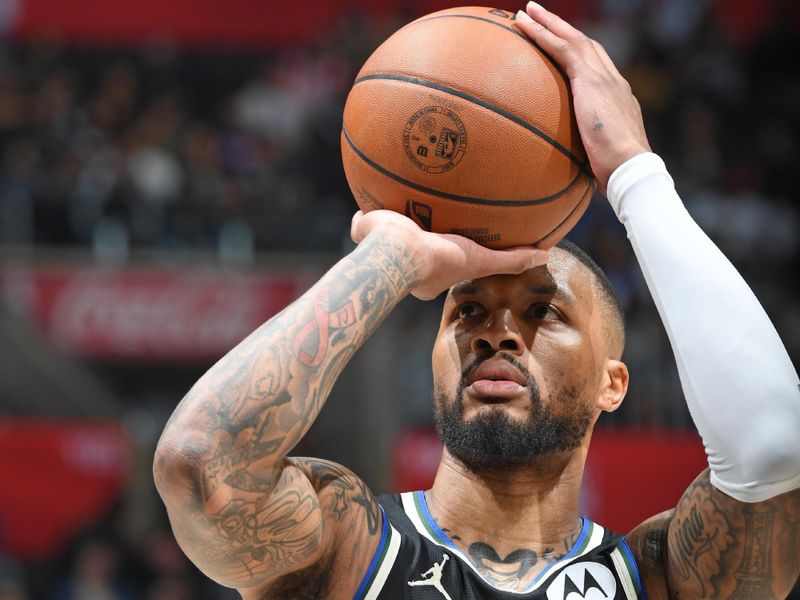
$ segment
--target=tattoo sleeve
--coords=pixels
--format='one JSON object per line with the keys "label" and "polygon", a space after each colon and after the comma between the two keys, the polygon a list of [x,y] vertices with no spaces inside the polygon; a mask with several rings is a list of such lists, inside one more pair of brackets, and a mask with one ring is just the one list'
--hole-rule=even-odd
{"label": "tattoo sleeve", "polygon": [[669,526],[667,542],[667,579],[671,598],[710,598],[775,600],[786,598],[800,572],[797,538],[800,527],[800,491],[796,490],[759,503],[743,503],[728,496],[711,485],[706,471],[695,480],[682,497]]}
{"label": "tattoo sleeve", "polygon": [[226,586],[248,587],[314,563],[322,554],[326,523],[375,536],[378,532],[379,514],[373,499],[360,480],[349,472],[322,462],[297,462],[285,458],[314,422],[339,374],[357,350],[407,292],[416,267],[402,245],[385,239],[367,239],[353,252],[338,263],[300,299],[252,333],[207,372],[181,402],[165,428],[156,456],[154,473],[159,490],[165,501],[175,533],[184,550],[205,573]]}

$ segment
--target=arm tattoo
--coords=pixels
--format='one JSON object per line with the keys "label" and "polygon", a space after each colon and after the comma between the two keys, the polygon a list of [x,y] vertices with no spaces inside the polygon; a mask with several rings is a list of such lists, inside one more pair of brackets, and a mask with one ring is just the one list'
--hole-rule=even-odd
{"label": "arm tattoo", "polygon": [[401,298],[413,266],[398,246],[372,243],[342,261],[303,298],[255,332],[209,371],[193,394],[205,398],[202,408],[211,424],[211,442],[201,458],[205,501],[223,484],[245,491],[266,493],[277,475],[266,467],[275,466],[298,442],[316,417],[335,380],[354,353]]}
{"label": "arm tattoo", "polygon": [[641,555],[652,565],[658,567],[662,566],[667,555],[667,530],[672,514],[661,523],[649,530],[642,539]]}
{"label": "arm tattoo", "polygon": [[649,565],[653,567],[660,568],[665,564],[667,555],[668,529],[675,512],[673,509],[650,523],[646,532],[640,537],[639,548],[639,556]]}
{"label": "arm tattoo", "polygon": [[332,462],[316,459],[293,459],[297,464],[301,465],[319,496],[323,511],[333,517],[341,535],[346,537],[349,550],[348,565],[357,565],[359,559],[370,555],[369,539],[380,535],[381,517],[381,509],[363,481],[346,469]]}
{"label": "arm tattoo", "polygon": [[239,574],[251,578],[262,573],[269,573],[278,567],[285,569],[303,561],[307,554],[315,549],[321,523],[315,516],[318,506],[316,496],[310,493],[303,494],[293,488],[286,488],[277,493],[255,502],[249,502],[239,498],[232,499],[218,512],[209,516],[208,520],[217,532],[217,537],[221,540],[231,559],[236,561],[241,567]]}
{"label": "arm tattoo", "polygon": [[329,488],[333,493],[334,505],[331,511],[339,521],[343,521],[353,506],[360,507],[364,510],[367,530],[370,535],[377,535],[380,521],[380,512],[378,506],[373,500],[365,484],[359,478],[355,478],[346,470],[340,466],[327,461],[315,460],[308,460],[307,464],[311,474],[310,478],[314,488],[319,491]]}
{"label": "arm tattoo", "polygon": [[672,524],[670,554],[672,561],[673,573],[681,580],[691,585],[698,598],[707,597],[708,592],[707,585],[709,579],[719,573],[722,553],[733,543],[732,526],[728,516],[715,502],[715,494],[707,477],[694,482],[684,495],[681,504],[685,504],[688,510],[678,511]]}
{"label": "arm tattoo", "polygon": [[771,583],[773,579],[771,562],[773,521],[777,508],[767,505],[760,509],[754,506],[745,506],[745,530],[744,553],[740,564],[734,575],[736,582],[736,587],[730,598],[740,600],[751,598],[769,598],[771,593]]}
{"label": "arm tattoo", "polygon": [[[697,478],[682,497],[669,528],[668,541],[668,556],[670,597],[775,600],[785,598],[800,573],[800,566],[796,560],[796,541],[800,524],[800,489],[757,503],[744,503],[731,498],[711,485],[707,471]],[[641,555],[647,559],[647,537]]]}
{"label": "arm tattoo", "polygon": [[[162,441],[168,438],[185,458],[190,494],[177,501],[167,500],[173,520],[184,520],[184,549],[227,584],[252,584],[254,576],[278,573],[309,560],[317,548],[321,528],[320,511],[327,508],[336,521],[344,522],[352,509],[357,506],[366,535],[377,535],[381,518],[376,505],[363,483],[348,472],[338,472],[330,466],[293,465],[285,459],[316,418],[341,370],[408,290],[417,267],[403,245],[388,239],[368,239],[331,269],[310,291],[259,328],[212,367],[184,398],[167,425]],[[156,477],[168,498],[177,486],[161,455],[156,462]],[[315,494],[326,487],[330,504],[322,507]],[[191,534],[205,529],[212,537],[201,542]]]}

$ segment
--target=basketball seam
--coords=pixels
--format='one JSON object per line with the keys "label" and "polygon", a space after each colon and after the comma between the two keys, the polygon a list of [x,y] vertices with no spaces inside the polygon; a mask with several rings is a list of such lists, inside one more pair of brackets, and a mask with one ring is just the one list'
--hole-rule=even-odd
{"label": "basketball seam", "polygon": [[[532,244],[536,245],[546,240],[561,228],[572,216],[575,212],[579,208],[586,198],[588,193],[592,187],[592,183],[590,180],[586,189],[579,199],[575,206],[571,209],[564,219],[557,225],[553,228],[545,235]],[[590,200],[591,196],[589,196]]]}
{"label": "basketball seam", "polygon": [[594,176],[586,169],[586,161],[582,161],[556,140],[533,125],[508,111],[480,98],[452,87],[422,78],[399,74],[385,73],[375,73],[358,78],[354,83],[354,87],[359,84],[369,80],[382,80],[399,81],[430,88],[456,96],[486,109],[519,125],[547,142],[577,166],[580,170],[590,178]]}
{"label": "basketball seam", "polygon": [[[413,189],[445,199],[466,203],[496,206],[520,207],[544,204],[557,200],[571,189],[582,175],[586,175],[585,171],[579,170],[573,180],[561,190],[549,196],[537,199],[521,200],[494,200],[457,195],[444,192],[415,183],[402,177],[378,164],[365,155],[356,145],[350,137],[345,127],[342,127],[342,133],[349,146],[364,162],[379,172],[395,181]],[[591,185],[591,178],[589,178],[589,185]]]}
{"label": "basketball seam", "polygon": [[488,18],[475,15],[461,14],[447,14],[443,15],[438,15],[420,19],[408,24],[412,25],[425,22],[430,20],[448,18],[452,17],[457,18],[467,18],[482,21],[499,27],[507,30],[521,38],[541,52],[543,56],[547,59],[560,74],[565,84],[569,87],[569,79],[566,73],[560,65],[533,40],[523,33],[511,27]]}

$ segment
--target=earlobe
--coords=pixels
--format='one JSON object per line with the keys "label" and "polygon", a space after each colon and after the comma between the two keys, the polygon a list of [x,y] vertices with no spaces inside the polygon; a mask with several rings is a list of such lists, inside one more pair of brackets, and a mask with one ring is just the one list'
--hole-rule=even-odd
{"label": "earlobe", "polygon": [[626,394],[628,387],[629,376],[627,367],[623,362],[609,358],[606,362],[602,385],[599,394],[597,405],[601,410],[608,412],[612,412],[618,409],[622,402]]}

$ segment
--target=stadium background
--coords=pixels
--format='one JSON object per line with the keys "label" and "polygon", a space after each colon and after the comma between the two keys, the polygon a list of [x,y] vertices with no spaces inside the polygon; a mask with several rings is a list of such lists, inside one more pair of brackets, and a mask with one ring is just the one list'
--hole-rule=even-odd
{"label": "stadium background", "polygon": [[[237,597],[200,576],[176,547],[152,484],[150,465],[157,436],[177,401],[216,357],[299,294],[351,246],[346,232],[354,206],[343,177],[338,151],[343,100],[359,66],[377,44],[406,21],[455,3],[436,0],[311,0],[301,5],[277,5],[259,0],[141,0],[131,3],[85,0],[0,0],[0,98],[0,599],[216,599]],[[606,45],[642,103],[653,148],[664,157],[691,212],[740,269],[770,313],[796,365],[800,356],[800,214],[796,186],[800,138],[800,4],[784,0],[561,0],[548,5]],[[621,412],[603,418],[590,457],[583,507],[589,515],[623,531],[641,517],[674,505],[679,492],[703,465],[703,453],[685,408],[668,343],[621,229],[602,198],[597,198],[570,237],[586,248],[608,272],[627,309],[631,390]],[[344,373],[321,417],[297,453],[326,457],[351,466],[378,492],[427,485],[441,449],[431,433],[429,352],[440,304],[406,300]]]}

